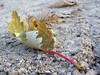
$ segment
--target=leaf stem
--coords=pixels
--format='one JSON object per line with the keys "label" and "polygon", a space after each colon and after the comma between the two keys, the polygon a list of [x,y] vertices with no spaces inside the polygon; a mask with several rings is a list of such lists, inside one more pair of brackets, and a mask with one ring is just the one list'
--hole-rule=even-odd
{"label": "leaf stem", "polygon": [[61,53],[54,51],[54,50],[42,49],[42,52],[43,50],[46,54],[47,53],[51,55],[55,55],[54,56],[56,55],[64,59],[65,59],[65,61],[71,62],[70,63],[75,65],[76,63],[77,65],[78,61],[74,59],[70,56],[65,55]]}
{"label": "leaf stem", "polygon": [[75,59],[70,56],[62,54],[63,53],[56,52],[56,50],[52,50],[44,49],[39,49],[46,53],[51,54],[49,55],[54,55],[55,56],[56,55],[64,59],[66,59],[64,60],[72,64],[80,71],[85,71],[86,70],[84,65],[79,62]]}

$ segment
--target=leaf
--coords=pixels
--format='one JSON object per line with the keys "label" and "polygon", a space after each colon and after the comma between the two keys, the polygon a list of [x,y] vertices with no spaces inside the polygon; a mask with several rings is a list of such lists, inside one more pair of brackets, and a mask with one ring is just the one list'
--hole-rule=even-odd
{"label": "leaf", "polygon": [[42,37],[42,41],[41,44],[42,44],[41,48],[54,48],[55,41],[53,32],[52,32],[50,28],[48,28],[48,25],[44,22],[46,21],[41,21],[36,19],[36,18],[31,16],[28,20],[30,22],[27,24],[31,24],[31,26],[33,29],[34,31],[34,29],[38,31],[38,35],[37,38],[40,37]]}
{"label": "leaf", "polygon": [[47,14],[47,15],[41,18],[40,21],[44,22],[48,24],[54,23],[58,23],[59,21],[59,16],[58,16],[55,14]]}
{"label": "leaf", "polygon": [[8,27],[8,31],[14,35],[16,36],[14,37],[18,37],[21,38],[22,41],[25,41],[26,39],[25,31],[26,33],[25,27],[23,23],[23,22],[20,21],[20,18],[15,10],[14,12],[13,10],[12,15],[12,19]]}
{"label": "leaf", "polygon": [[27,24],[26,25],[27,31],[31,31],[35,30],[35,29],[34,25],[36,21],[35,22],[36,18],[32,16],[30,16],[27,21],[29,23]]}
{"label": "leaf", "polygon": [[29,23],[27,24],[26,25],[27,31],[30,31],[35,30],[34,26],[32,25],[35,24],[36,21],[34,20],[37,20],[42,23],[42,22],[46,24],[47,24],[47,26],[51,27],[51,24],[54,23],[58,23],[60,21],[58,16],[55,14],[48,14],[46,15],[41,17],[40,16],[38,20],[36,17],[32,16],[29,17],[27,21]]}
{"label": "leaf", "polygon": [[[27,32],[34,31],[38,31],[37,34],[38,34],[34,40],[39,39],[37,38],[42,38],[42,42],[39,44],[41,44],[41,48],[51,48],[49,49],[54,48],[55,44],[55,36],[53,32],[52,33],[52,29],[49,28],[48,25],[50,22],[51,21],[52,23],[53,21],[51,20],[54,20],[52,19],[56,17],[52,16],[51,18],[49,22],[48,20],[47,22],[47,18],[44,19],[46,20],[38,19],[37,18],[32,16],[28,18],[28,21],[24,22],[24,23],[20,21],[20,18],[15,10],[14,12],[13,10],[12,15],[12,19],[8,27],[8,31],[14,35],[14,36],[25,44],[28,44],[26,43],[30,40],[32,40],[28,38]],[[35,44],[36,42],[29,41],[31,42],[29,43]],[[31,39],[31,36],[30,37]]]}
{"label": "leaf", "polygon": [[53,3],[51,1],[52,4],[49,5],[50,8],[61,8],[71,6],[77,5],[76,1],[72,1],[64,0],[60,0],[58,1],[57,1]]}
{"label": "leaf", "polygon": [[[44,20],[39,20],[34,17],[30,16],[32,17],[28,18],[28,24],[22,24],[24,23],[20,21],[20,18],[15,10],[14,12],[13,10],[12,15],[12,19],[8,27],[8,31],[13,34],[16,38],[20,38],[22,42],[23,41],[25,44],[26,42],[29,46],[31,44],[27,43],[28,41],[28,39],[26,39],[26,35],[27,37],[26,33],[32,31],[36,30],[37,32],[38,30],[38,34],[37,38],[40,37],[42,37],[42,40],[41,45],[42,43],[41,49],[37,49],[40,50],[41,50],[51,55],[55,55],[54,56],[56,55],[66,60],[67,61],[68,61],[74,65],[78,70],[85,70],[85,69],[84,65],[83,65],[76,60],[68,56],[66,56],[63,54],[57,52],[53,50],[48,50],[54,48],[55,41],[54,37],[55,37],[53,32],[52,29],[48,28],[48,26],[46,22],[48,21]],[[31,41],[28,42],[36,43],[37,42],[32,42],[33,38]],[[52,20],[53,19],[49,20],[52,21]],[[29,34],[31,34],[30,32]],[[32,37],[31,35],[30,37]],[[26,28],[27,27],[29,28]],[[33,35],[33,32],[32,33]],[[40,42],[39,43],[40,45]],[[33,47],[33,44],[32,45]]]}

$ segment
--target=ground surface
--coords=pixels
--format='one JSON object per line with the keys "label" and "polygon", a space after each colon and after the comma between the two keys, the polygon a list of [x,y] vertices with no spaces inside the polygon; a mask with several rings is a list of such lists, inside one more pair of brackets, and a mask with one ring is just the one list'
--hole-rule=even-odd
{"label": "ground surface", "polygon": [[[54,2],[54,0],[11,0],[13,1],[5,0],[0,0],[0,75],[100,75],[100,51],[99,53],[100,45],[100,14],[99,16],[100,10],[100,0],[81,0],[77,1],[78,5],[70,7],[58,8],[48,8],[48,4]],[[64,60],[55,58],[49,55],[43,53],[39,51],[35,51],[35,50],[29,48],[22,44],[18,41],[17,40],[10,37],[7,31],[7,27],[9,22],[11,18],[11,11],[16,9],[18,11],[19,15],[21,15],[23,19],[30,15],[41,15],[41,12],[49,12],[47,11],[52,12],[62,17],[63,21],[63,22],[58,24],[53,27],[55,31],[57,34],[57,38],[59,42],[59,46],[58,51],[62,52],[62,53],[70,55],[77,59],[86,65],[87,70],[86,74],[78,72],[78,70],[70,64],[65,62]],[[44,13],[42,13],[43,16]]]}

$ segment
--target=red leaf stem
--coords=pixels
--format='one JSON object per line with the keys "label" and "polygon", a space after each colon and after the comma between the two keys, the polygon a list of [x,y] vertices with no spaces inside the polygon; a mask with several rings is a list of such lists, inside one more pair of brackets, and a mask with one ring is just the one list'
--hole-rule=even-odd
{"label": "red leaf stem", "polygon": [[64,61],[67,61],[74,65],[78,63],[77,60],[74,59],[70,56],[65,55],[61,53],[54,51],[54,50],[42,49],[42,52],[43,50],[46,54],[47,53],[51,55],[55,55],[54,56],[56,55],[64,59],[66,60]]}

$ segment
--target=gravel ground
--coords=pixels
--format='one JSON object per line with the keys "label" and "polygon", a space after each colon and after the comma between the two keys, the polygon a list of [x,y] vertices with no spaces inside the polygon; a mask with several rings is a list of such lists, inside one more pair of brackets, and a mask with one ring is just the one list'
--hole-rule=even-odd
{"label": "gravel ground", "polygon": [[[53,0],[11,0],[13,1],[5,0],[0,0],[0,75],[100,75],[100,54],[99,50],[100,46],[100,20],[99,22],[100,17],[99,12],[100,14],[100,0],[81,0],[77,1],[77,5],[69,7],[59,8],[48,8],[49,3],[54,2]],[[11,11],[16,9],[18,11],[19,15],[21,15],[23,19],[27,18],[27,16],[32,15],[36,15],[36,16],[40,15],[40,16],[45,14],[42,12],[48,12],[48,11],[52,13],[52,12],[58,15],[62,18],[63,21],[53,26],[53,28],[57,34],[58,43],[59,43],[57,50],[67,55],[71,55],[73,58],[77,58],[80,61],[85,65],[87,70],[86,73],[82,72],[81,73],[72,65],[59,58],[54,57],[50,55],[45,54],[39,51],[34,50],[27,47],[21,43],[17,40],[13,38],[8,34],[7,29],[8,24],[11,19]],[[56,1],[58,0],[54,0]]]}

